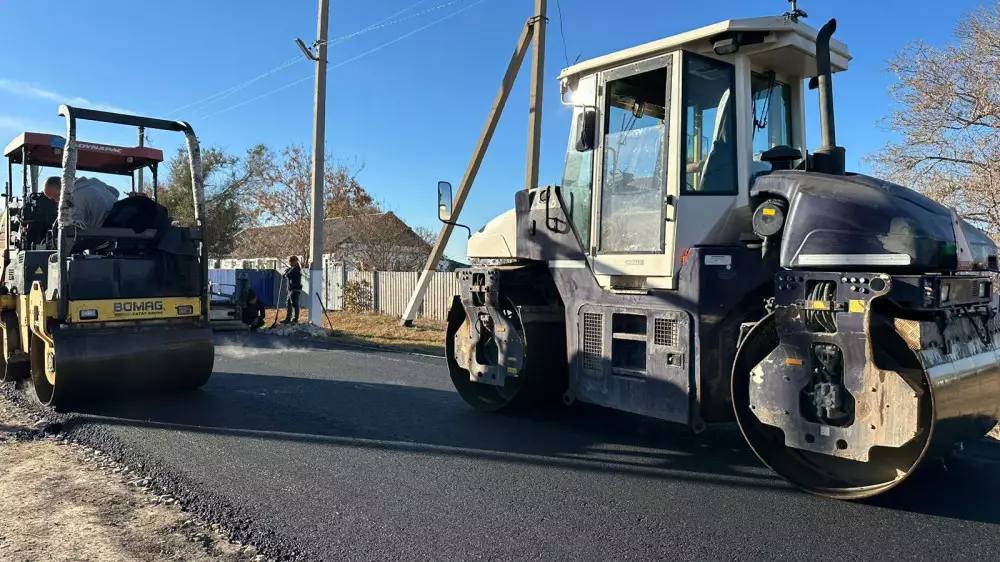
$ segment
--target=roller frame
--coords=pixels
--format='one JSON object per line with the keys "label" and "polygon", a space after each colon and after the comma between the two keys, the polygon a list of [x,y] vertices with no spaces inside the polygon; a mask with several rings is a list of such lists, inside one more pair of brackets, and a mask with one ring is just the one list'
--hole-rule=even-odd
{"label": "roller frame", "polygon": [[[214,347],[208,315],[207,246],[204,241],[204,189],[198,140],[188,123],[86,109],[63,105],[58,112],[67,119],[67,134],[62,150],[62,179],[55,251],[6,251],[8,267],[18,265],[8,273],[7,286],[15,293],[0,295],[0,320],[4,335],[2,381],[33,380],[36,398],[47,406],[62,409],[84,398],[126,388],[166,390],[190,390],[206,383],[211,374],[214,360]],[[192,296],[196,315],[183,317],[182,306],[175,311],[153,310],[153,314],[116,313],[98,321],[70,318],[67,253],[78,239],[151,240],[155,232],[136,233],[127,229],[101,228],[79,229],[71,216],[72,200],[70,187],[75,181],[77,147],[76,128],[79,119],[182,132],[186,136],[192,170],[196,227],[187,230],[192,241],[198,245],[198,273],[201,279],[199,294]],[[128,311],[179,298],[155,296],[124,298],[109,293],[104,301],[89,299],[98,306]],[[38,253],[42,258],[21,263],[11,259],[12,255],[23,256]],[[30,154],[25,150],[11,153],[27,165]],[[4,227],[10,244],[9,224]],[[49,263],[47,257],[54,253],[56,259]],[[43,273],[35,275],[36,264]]]}

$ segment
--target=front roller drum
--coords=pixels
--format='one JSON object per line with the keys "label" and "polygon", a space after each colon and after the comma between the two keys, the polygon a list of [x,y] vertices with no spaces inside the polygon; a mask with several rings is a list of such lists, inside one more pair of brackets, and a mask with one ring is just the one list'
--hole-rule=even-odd
{"label": "front roller drum", "polygon": [[214,345],[211,328],[185,325],[160,325],[123,328],[73,328],[53,330],[53,346],[35,335],[31,347],[31,378],[37,400],[45,405],[61,409],[98,397],[123,393],[162,392],[193,390],[205,384],[210,378],[214,365]]}
{"label": "front roller drum", "polygon": [[995,320],[954,316],[941,326],[932,321],[907,320],[869,311],[863,349],[849,351],[863,354],[863,369],[858,361],[847,361],[842,384],[850,394],[851,418],[811,420],[817,414],[806,406],[795,407],[795,398],[809,388],[797,374],[824,373],[824,365],[803,358],[807,349],[829,349],[830,337],[810,336],[786,325],[782,332],[775,312],[767,316],[751,330],[737,352],[732,381],[732,393],[736,419],[749,445],[763,462],[789,482],[809,492],[834,499],[860,499],[884,493],[900,485],[929,458],[948,456],[957,442],[981,439],[1000,415],[1000,364],[996,351],[1000,345],[1000,329]]}
{"label": "front roller drum", "polygon": [[[834,427],[804,419],[802,411],[789,405],[777,410],[763,412],[752,396],[752,386],[771,385],[772,390],[795,384],[775,366],[788,361],[800,361],[782,353],[776,318],[773,312],[754,326],[738,350],[733,369],[732,396],[737,422],[747,442],[760,460],[788,482],[810,493],[834,499],[851,500],[875,496],[896,487],[915,471],[927,455],[934,433],[932,393],[917,358],[902,341],[887,330],[869,348],[877,363],[908,374],[909,380],[920,379],[912,393],[913,403],[905,409],[905,420],[897,416],[895,420],[884,411],[867,413],[869,405],[860,401],[854,426]],[[894,446],[872,447],[864,459],[859,459],[856,451],[846,449],[854,442],[849,436],[867,431],[873,434],[882,430],[902,435]],[[853,384],[852,393],[881,391],[873,381],[877,376],[864,388]],[[831,444],[826,451],[808,450],[811,444],[817,449],[826,441]],[[763,423],[768,418],[783,420]],[[884,422],[888,427],[880,429],[879,422]],[[911,433],[907,430],[911,425],[917,429]]]}
{"label": "front roller drum", "polygon": [[476,409],[491,412],[513,412],[558,404],[566,389],[565,323],[561,322],[543,321],[525,321],[515,303],[509,298],[503,297],[500,301],[498,313],[507,320],[523,341],[523,353],[518,353],[517,376],[506,376],[501,385],[472,380],[469,370],[463,368],[455,358],[461,355],[474,355],[484,365],[498,365],[498,348],[486,337],[475,346],[467,348],[461,342],[466,340],[473,325],[458,297],[450,310],[446,338],[446,353],[450,376],[454,386],[465,402]]}

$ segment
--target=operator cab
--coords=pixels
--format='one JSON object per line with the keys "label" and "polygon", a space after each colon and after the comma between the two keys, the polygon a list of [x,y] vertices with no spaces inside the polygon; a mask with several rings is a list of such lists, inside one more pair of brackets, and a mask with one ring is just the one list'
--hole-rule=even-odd
{"label": "operator cab", "polygon": [[[53,229],[58,216],[58,202],[48,199],[41,190],[39,168],[62,168],[65,139],[60,135],[26,132],[12,140],[3,151],[8,163],[8,181],[4,194],[6,206],[0,231],[5,247],[3,287],[0,291],[26,294],[32,282],[39,281],[45,286],[49,273],[49,262],[55,255],[57,234]],[[135,215],[142,214],[154,219],[157,194],[157,170],[164,157],[161,150],[145,147],[125,147],[93,143],[77,142],[76,169],[80,171],[131,177],[132,192],[126,195],[135,195],[136,172],[147,167],[152,173],[152,198],[135,199],[127,197],[115,203],[102,226],[107,227],[110,222],[128,221],[130,226],[148,221]],[[149,242],[107,237],[75,241],[68,253],[75,254],[102,252],[116,255],[141,251]],[[17,194],[14,189],[15,165],[19,165],[22,186]],[[90,233],[99,233],[102,228],[89,228]]]}
{"label": "operator cab", "polygon": [[[560,188],[574,231],[600,284],[606,288],[673,289],[687,248],[699,245],[761,242],[752,232],[749,193],[754,177],[774,169],[805,168],[806,146],[804,101],[807,79],[817,75],[816,46],[818,31],[798,21],[797,13],[781,16],[726,21],[583,62],[566,69],[559,75],[563,103],[573,108],[572,124]],[[496,218],[469,241],[469,257],[504,258],[517,256],[513,213]],[[830,40],[831,71],[845,71],[851,57],[845,44]]]}
{"label": "operator cab", "polygon": [[[4,155],[8,161],[8,176],[12,181],[8,183],[4,194],[11,219],[16,220],[9,238],[23,250],[35,250],[52,249],[51,230],[58,211],[58,203],[45,197],[39,184],[39,167],[61,168],[66,139],[57,135],[27,132],[18,136],[5,148]],[[81,171],[131,177],[132,195],[136,194],[135,187],[136,172],[148,167],[152,173],[153,201],[157,199],[157,167],[163,160],[162,150],[145,147],[124,147],[101,144],[78,142],[77,147],[77,169]],[[15,194],[13,187],[14,165],[21,165],[22,187],[19,194]],[[8,236],[6,229],[9,225],[4,225],[4,236]]]}

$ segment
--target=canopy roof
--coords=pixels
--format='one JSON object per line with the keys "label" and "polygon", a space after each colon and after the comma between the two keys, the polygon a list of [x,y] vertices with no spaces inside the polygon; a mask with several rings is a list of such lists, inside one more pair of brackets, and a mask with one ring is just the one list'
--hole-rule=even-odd
{"label": "canopy roof", "polygon": [[[123,147],[77,141],[77,169],[83,171],[122,175],[130,175],[136,170],[164,160],[162,150],[146,147]],[[28,153],[28,165],[47,167],[61,167],[65,141],[63,137],[51,134],[26,132],[15,138],[5,149],[4,155],[16,164],[24,164],[22,149],[26,148]]]}

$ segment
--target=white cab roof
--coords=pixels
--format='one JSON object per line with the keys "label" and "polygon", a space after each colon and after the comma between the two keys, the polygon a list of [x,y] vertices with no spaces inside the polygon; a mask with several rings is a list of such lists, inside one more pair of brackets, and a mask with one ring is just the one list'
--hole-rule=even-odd
{"label": "white cab roof", "polygon": [[[782,16],[729,20],[581,62],[565,69],[559,75],[560,80],[593,73],[682,48],[696,53],[712,53],[713,47],[709,39],[715,35],[727,32],[744,32],[769,31],[769,35],[764,44],[744,46],[739,51],[753,55],[753,65],[772,68],[776,71],[805,77],[815,75],[815,41],[819,30]],[[834,38],[830,40],[832,72],[845,71],[851,58],[847,45]]]}

